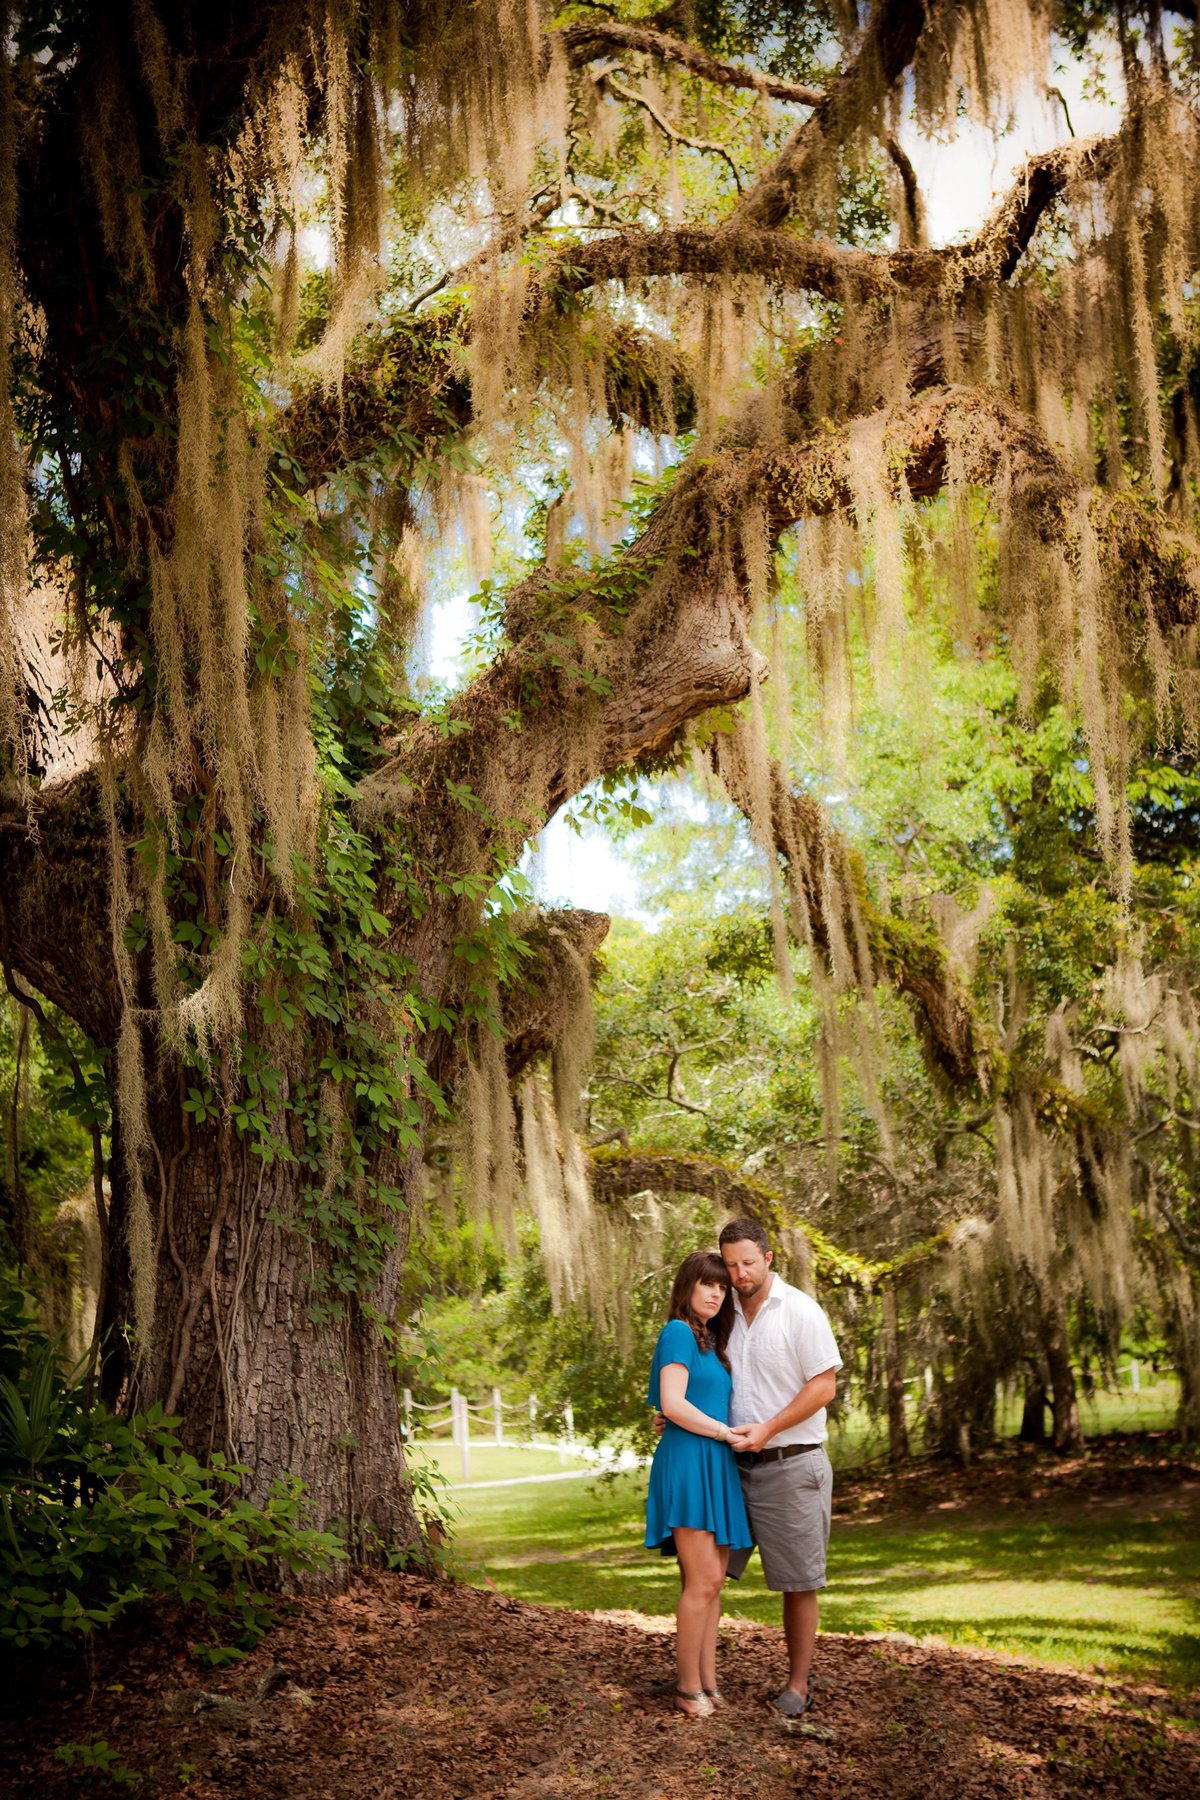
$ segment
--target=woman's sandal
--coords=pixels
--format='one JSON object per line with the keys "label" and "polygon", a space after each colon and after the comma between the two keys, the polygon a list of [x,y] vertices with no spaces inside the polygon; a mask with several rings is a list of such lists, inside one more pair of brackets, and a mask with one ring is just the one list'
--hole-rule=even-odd
{"label": "woman's sandal", "polygon": [[674,1709],[691,1718],[704,1718],[710,1716],[715,1709],[713,1703],[704,1690],[690,1692],[676,1688],[674,1692]]}
{"label": "woman's sandal", "polygon": [[705,1688],[701,1691],[709,1701],[711,1706],[715,1710],[723,1708],[728,1704],[721,1693],[717,1688],[710,1689]]}

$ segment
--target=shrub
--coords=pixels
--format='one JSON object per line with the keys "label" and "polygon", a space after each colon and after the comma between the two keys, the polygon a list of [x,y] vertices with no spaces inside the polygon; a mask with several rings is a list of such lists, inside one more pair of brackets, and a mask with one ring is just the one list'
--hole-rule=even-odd
{"label": "shrub", "polygon": [[197,1646],[213,1661],[238,1655],[268,1627],[273,1611],[266,1587],[287,1575],[319,1570],[344,1553],[337,1536],[306,1526],[304,1489],[298,1480],[277,1482],[263,1505],[254,1505],[238,1491],[249,1470],[217,1456],[205,1468],[178,1442],[178,1421],[156,1407],[131,1421],[85,1403],[80,1382],[58,1370],[52,1347],[26,1327],[16,1334],[0,1319],[0,1370],[19,1362],[18,1374],[0,1373],[0,1644],[49,1648],[87,1635],[149,1599],[161,1598],[205,1616],[212,1631],[232,1633],[236,1643]]}

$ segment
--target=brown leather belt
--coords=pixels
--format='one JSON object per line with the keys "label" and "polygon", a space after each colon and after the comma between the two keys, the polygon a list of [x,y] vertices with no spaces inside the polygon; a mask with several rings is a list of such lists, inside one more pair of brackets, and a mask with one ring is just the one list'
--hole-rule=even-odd
{"label": "brown leather belt", "polygon": [[768,1461],[779,1461],[802,1454],[822,1449],[824,1445],[817,1443],[801,1443],[753,1452],[734,1452],[735,1459],[739,1465],[752,1466]]}

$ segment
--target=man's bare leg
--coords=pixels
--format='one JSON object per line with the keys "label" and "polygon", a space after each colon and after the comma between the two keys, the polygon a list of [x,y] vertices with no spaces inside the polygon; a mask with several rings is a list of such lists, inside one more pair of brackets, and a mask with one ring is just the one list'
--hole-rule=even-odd
{"label": "man's bare leg", "polygon": [[802,1698],[807,1697],[809,1672],[814,1652],[818,1626],[819,1610],[818,1594],[815,1590],[787,1592],[783,1594],[783,1614],[785,1634],[789,1656],[789,1672],[788,1687]]}

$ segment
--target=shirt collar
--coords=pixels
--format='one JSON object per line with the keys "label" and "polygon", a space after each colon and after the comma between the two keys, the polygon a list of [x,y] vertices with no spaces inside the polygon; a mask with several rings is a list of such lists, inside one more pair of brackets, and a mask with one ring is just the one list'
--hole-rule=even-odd
{"label": "shirt collar", "polygon": [[[755,1316],[759,1315],[765,1308],[775,1302],[776,1298],[782,1298],[782,1292],[789,1286],[773,1268],[769,1272],[770,1282],[766,1297],[757,1310]],[[733,1289],[733,1304],[735,1312],[738,1316],[745,1317],[741,1296]]]}

